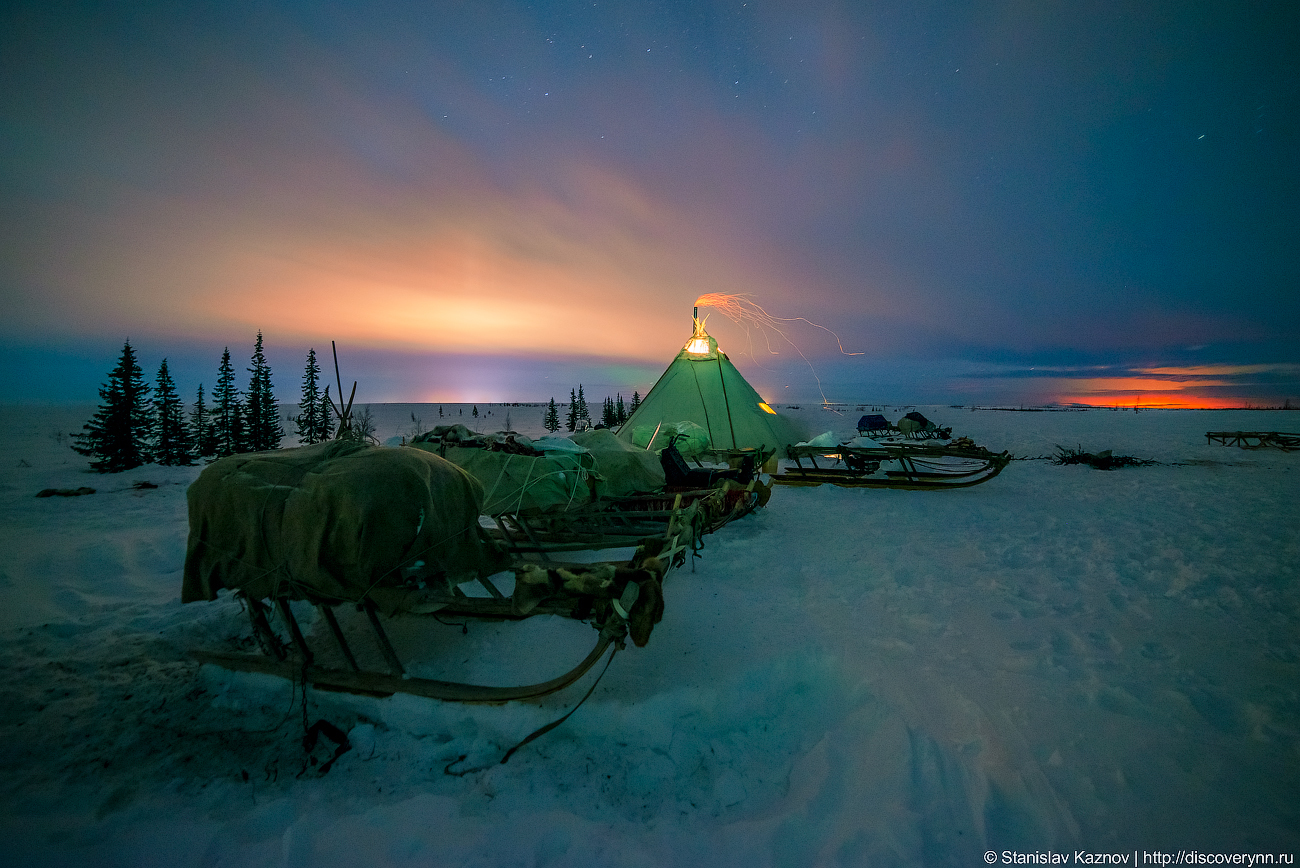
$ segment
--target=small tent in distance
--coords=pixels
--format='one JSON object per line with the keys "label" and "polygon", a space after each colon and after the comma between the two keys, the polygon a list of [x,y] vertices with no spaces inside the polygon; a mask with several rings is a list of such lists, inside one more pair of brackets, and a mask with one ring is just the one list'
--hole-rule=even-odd
{"label": "small tent in distance", "polygon": [[709,436],[709,448],[720,450],[755,449],[775,450],[782,456],[786,446],[803,440],[806,436],[799,424],[773,410],[744,378],[705,330],[702,322],[697,318],[692,336],[635,411],[617,433],[618,438],[639,447],[659,449],[668,444],[665,432],[682,422],[694,422]]}

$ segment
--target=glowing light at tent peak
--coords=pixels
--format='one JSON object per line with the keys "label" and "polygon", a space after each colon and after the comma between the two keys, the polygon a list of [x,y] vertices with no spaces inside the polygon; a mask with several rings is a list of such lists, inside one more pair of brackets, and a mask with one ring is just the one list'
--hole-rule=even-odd
{"label": "glowing light at tent peak", "polygon": [[708,355],[710,352],[709,337],[704,328],[704,321],[699,319],[694,319],[694,328],[692,336],[685,348],[686,352],[693,355]]}
{"label": "glowing light at tent peak", "polygon": [[760,409],[769,414],[777,415],[776,411],[769,406],[766,402],[759,402],[758,405]]}

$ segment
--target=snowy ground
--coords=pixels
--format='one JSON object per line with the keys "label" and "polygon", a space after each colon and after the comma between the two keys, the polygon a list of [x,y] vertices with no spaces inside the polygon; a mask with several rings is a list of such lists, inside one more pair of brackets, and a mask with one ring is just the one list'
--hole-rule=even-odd
{"label": "snowy ground", "polygon": [[[1291,853],[1300,847],[1300,454],[1206,446],[1206,430],[1300,430],[1300,413],[1259,411],[1019,412],[920,407],[927,416],[991,448],[1044,457],[1058,445],[1167,461],[1166,465],[1106,472],[1019,460],[988,484],[947,493],[779,487],[768,508],[709,537],[702,559],[669,577],[664,618],[646,647],[619,654],[590,700],[562,726],[498,765],[502,752],[577,701],[596,674],[546,702],[477,707],[308,692],[305,705],[287,682],[197,666],[186,651],[246,644],[246,620],[233,600],[179,605],[186,527],[184,490],[199,468],[149,468],[99,477],[66,444],[94,408],[0,408],[0,863],[8,865],[979,865],[986,850],[1139,851]],[[575,623],[537,617],[521,624],[452,626],[413,620],[395,632],[429,672],[503,684],[558,673],[584,654],[595,632]],[[348,731],[353,748],[323,775],[303,751],[303,723],[323,719]],[[375,405],[380,437],[438,424],[437,405]],[[481,406],[483,427],[539,433],[543,407]],[[862,409],[839,416],[813,407],[800,410],[814,431],[849,432]],[[93,496],[35,499],[39,489],[95,487]]]}

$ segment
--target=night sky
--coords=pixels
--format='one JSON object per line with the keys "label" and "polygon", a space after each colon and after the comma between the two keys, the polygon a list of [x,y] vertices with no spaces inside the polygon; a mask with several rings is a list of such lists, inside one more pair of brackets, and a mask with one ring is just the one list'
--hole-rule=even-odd
{"label": "night sky", "polygon": [[184,394],[213,383],[223,346],[244,364],[263,330],[280,400],[295,401],[307,347],[325,356],[337,340],[345,380],[359,379],[358,401],[545,401],[584,381],[588,398],[647,389],[690,335],[692,302],[703,293],[744,293],[774,316],[812,320],[839,335],[790,321],[784,339],[701,309],[722,347],[769,400],[968,404],[1275,405],[1300,397],[1300,4],[1256,2],[1009,3],[767,2],[16,3],[0,10],[0,401],[91,401],[128,337],[150,377],[165,355]]}

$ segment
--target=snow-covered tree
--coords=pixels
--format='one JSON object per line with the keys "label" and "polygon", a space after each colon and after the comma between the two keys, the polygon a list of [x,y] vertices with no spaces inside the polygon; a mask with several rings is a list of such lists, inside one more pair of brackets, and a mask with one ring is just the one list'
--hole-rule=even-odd
{"label": "snow-covered tree", "polygon": [[102,403],[90,422],[83,426],[84,432],[75,436],[72,448],[80,454],[93,458],[90,466],[100,472],[118,472],[140,466],[149,460],[148,442],[151,420],[150,408],[147,401],[149,388],[145,383],[133,349],[128,339],[117,364],[110,373],[108,382],[99,389]]}

